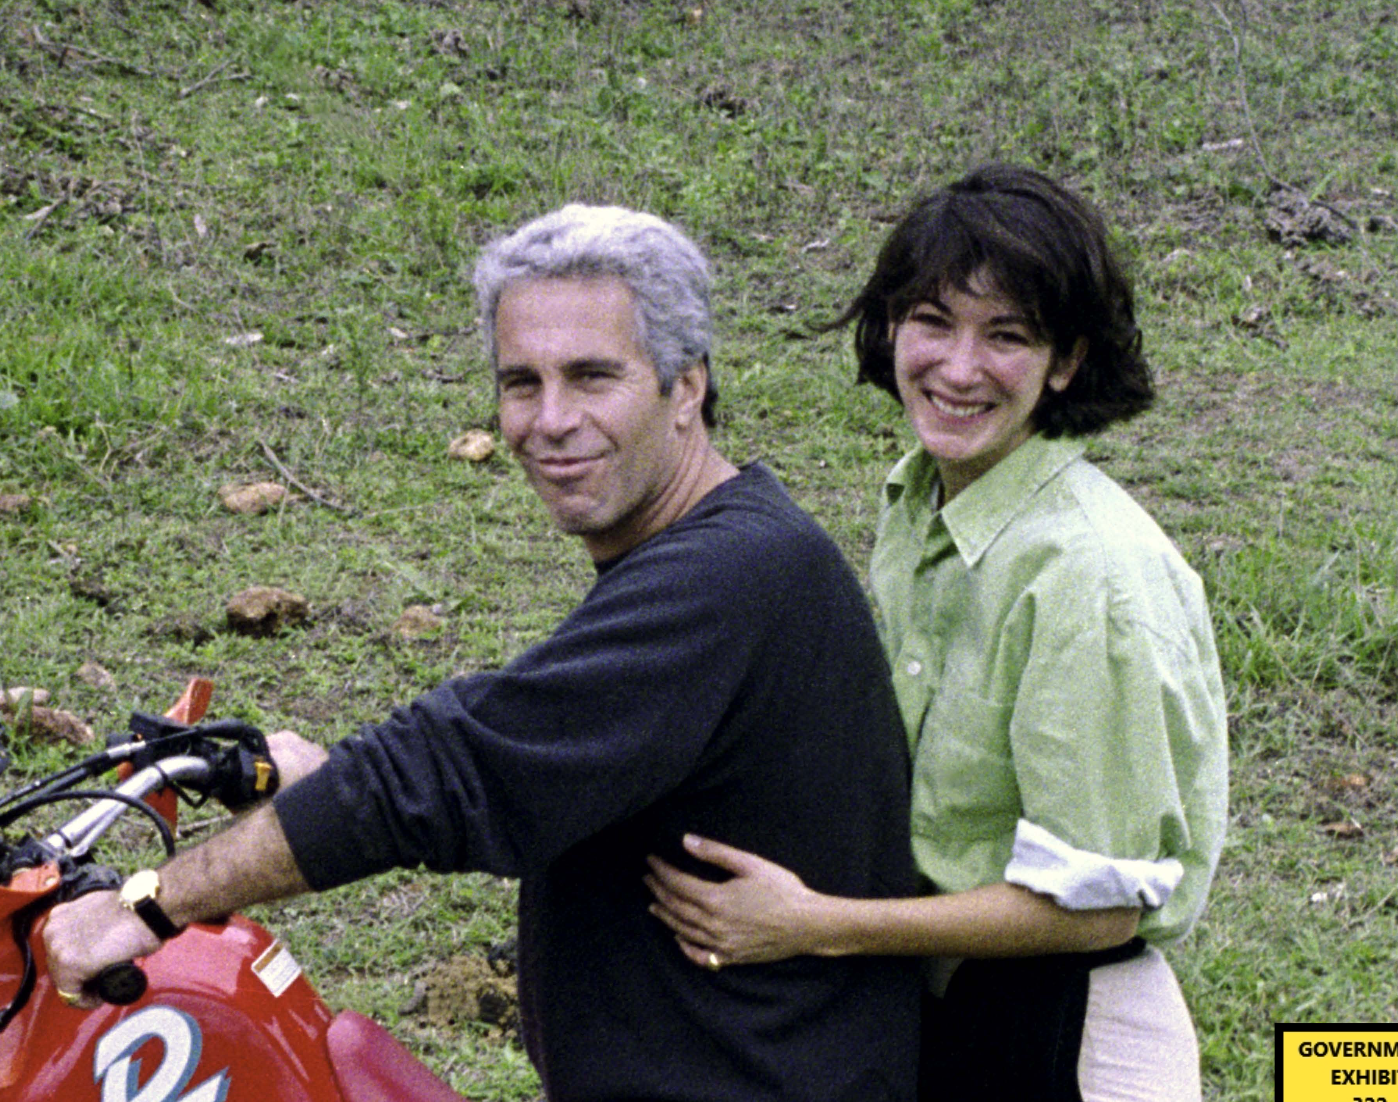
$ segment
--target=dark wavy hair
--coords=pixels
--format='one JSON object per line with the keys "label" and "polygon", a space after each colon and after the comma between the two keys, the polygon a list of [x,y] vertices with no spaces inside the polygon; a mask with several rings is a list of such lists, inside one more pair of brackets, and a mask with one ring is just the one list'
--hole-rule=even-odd
{"label": "dark wavy hair", "polygon": [[884,242],[871,277],[843,315],[822,329],[837,329],[854,321],[859,382],[870,382],[897,397],[891,328],[921,302],[936,300],[946,287],[971,294],[973,277],[988,277],[995,289],[1016,303],[1042,337],[1048,338],[1057,356],[1067,356],[1080,338],[1087,341],[1087,355],[1062,393],[1047,388],[1035,413],[1035,427],[1047,437],[1091,434],[1146,410],[1154,400],[1154,386],[1135,320],[1132,289],[1121,263],[1109,245],[1103,219],[1088,202],[1041,173],[1013,165],[987,164],[914,203]]}

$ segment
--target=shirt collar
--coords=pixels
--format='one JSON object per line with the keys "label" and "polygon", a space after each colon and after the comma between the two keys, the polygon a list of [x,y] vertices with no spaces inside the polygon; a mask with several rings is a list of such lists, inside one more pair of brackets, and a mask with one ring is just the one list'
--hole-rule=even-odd
{"label": "shirt collar", "polygon": [[[972,483],[941,509],[938,515],[968,567],[974,566],[992,543],[1043,486],[1084,453],[1082,440],[1067,437],[1049,440],[1037,433]],[[909,509],[916,503],[930,509],[937,496],[939,482],[935,461],[920,447],[902,458],[885,481],[885,501],[890,506],[910,494]]]}

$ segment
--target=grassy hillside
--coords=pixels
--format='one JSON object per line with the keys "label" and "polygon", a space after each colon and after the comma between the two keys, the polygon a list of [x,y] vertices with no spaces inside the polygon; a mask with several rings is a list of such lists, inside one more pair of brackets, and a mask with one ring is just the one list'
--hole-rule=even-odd
{"label": "grassy hillside", "polygon": [[[1207,918],[1172,955],[1199,1025],[1209,1099],[1270,1099],[1272,1022],[1395,1021],[1398,832],[1390,778],[1398,743],[1398,386],[1398,23],[1387,0],[1188,0],[1001,2],[997,0],[775,0],[762,4],[618,0],[254,3],[237,0],[6,0],[0,16],[0,502],[0,683],[43,687],[104,732],[135,708],[162,709],[195,672],[218,680],[215,711],[331,741],[451,673],[499,665],[538,638],[585,592],[590,570],[580,548],[553,534],[508,458],[456,462],[446,445],[466,429],[495,429],[468,275],[481,242],[571,198],[636,205],[681,222],[716,262],[723,450],[772,465],[864,570],[880,477],[911,440],[886,397],[855,385],[846,339],[807,330],[842,307],[907,197],[989,157],[1017,160],[1068,178],[1105,208],[1133,265],[1162,401],[1149,415],[1094,442],[1090,453],[1152,510],[1207,581],[1228,681],[1234,766],[1232,830]],[[519,1051],[472,1029],[436,1030],[401,1012],[417,975],[437,960],[508,937],[512,887],[479,876],[440,881],[406,874],[262,914],[285,935],[332,1003],[374,1013],[474,1099],[532,1098],[538,1089]],[[281,585],[308,598],[306,625],[254,640],[225,630],[224,601],[251,584]],[[227,513],[217,490],[267,478],[293,485],[300,497],[258,517]],[[391,630],[410,604],[435,606],[445,625],[417,639]],[[52,765],[64,752],[14,736],[15,776]],[[77,673],[89,661],[111,673],[106,686]]]}

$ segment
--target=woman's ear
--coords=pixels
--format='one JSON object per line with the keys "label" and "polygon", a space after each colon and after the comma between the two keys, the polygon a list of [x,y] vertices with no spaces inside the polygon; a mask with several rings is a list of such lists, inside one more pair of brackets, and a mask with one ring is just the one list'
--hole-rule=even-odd
{"label": "woman's ear", "polygon": [[1056,393],[1061,393],[1066,389],[1086,356],[1088,349],[1088,340],[1084,337],[1078,337],[1068,355],[1056,357],[1046,381],[1048,387]]}

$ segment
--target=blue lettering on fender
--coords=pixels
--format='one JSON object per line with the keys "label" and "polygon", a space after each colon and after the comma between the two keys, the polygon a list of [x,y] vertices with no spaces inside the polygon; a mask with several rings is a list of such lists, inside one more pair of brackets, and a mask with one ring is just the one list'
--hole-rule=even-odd
{"label": "blue lettering on fender", "polygon": [[[202,1034],[194,1018],[171,1007],[151,1006],[121,1021],[98,1040],[94,1052],[94,1081],[101,1083],[101,1102],[224,1102],[230,1085],[226,1068],[187,1094],[181,1094],[194,1074],[202,1049]],[[139,1085],[141,1061],[132,1054],[152,1037],[162,1040],[165,1055],[143,1087]]]}

